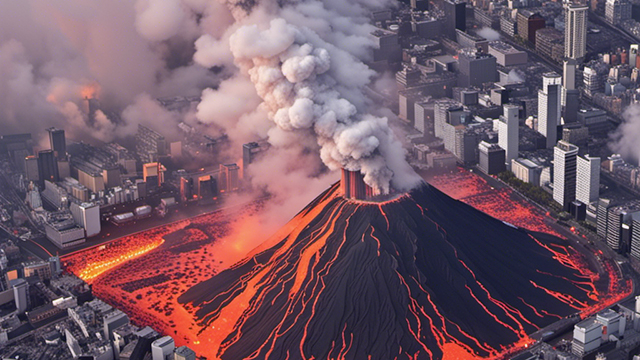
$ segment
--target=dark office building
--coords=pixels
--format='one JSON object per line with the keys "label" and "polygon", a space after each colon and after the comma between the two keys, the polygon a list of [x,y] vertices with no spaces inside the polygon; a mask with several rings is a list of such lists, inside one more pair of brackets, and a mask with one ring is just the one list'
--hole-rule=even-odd
{"label": "dark office building", "polygon": [[40,180],[41,185],[43,185],[45,180],[53,182],[59,182],[59,175],[57,161],[53,150],[45,150],[38,153],[38,168]]}
{"label": "dark office building", "polygon": [[575,123],[578,121],[579,103],[579,90],[566,90],[566,95],[565,93],[566,98],[564,110],[564,117],[565,123]]}
{"label": "dark office building", "polygon": [[444,0],[443,4],[445,16],[444,31],[445,35],[451,40],[455,41],[457,40],[456,33],[456,29],[463,31],[466,31],[466,3],[461,1],[455,0]]}
{"label": "dark office building", "polygon": [[506,170],[506,165],[505,163],[506,155],[506,151],[496,144],[488,143],[484,141],[481,141],[478,146],[479,158],[479,163],[478,165],[481,170],[487,174],[491,175],[495,175],[500,173]]}
{"label": "dark office building", "polygon": [[57,159],[61,160],[66,158],[66,141],[65,134],[64,130],[53,127],[48,129],[47,130],[49,135],[50,147],[55,153]]}
{"label": "dark office building", "polygon": [[541,29],[545,28],[546,22],[544,18],[537,13],[525,9],[523,10],[519,10],[516,17],[517,25],[517,31],[519,36],[524,40],[534,45],[536,44],[536,32]]}
{"label": "dark office building", "polygon": [[459,54],[459,67],[458,86],[467,88],[471,86],[482,87],[484,83],[496,82],[497,68],[496,58],[489,54],[479,51],[464,51]]}
{"label": "dark office building", "polygon": [[427,0],[410,0],[410,2],[411,8],[420,11],[425,11],[429,10],[429,1]]}

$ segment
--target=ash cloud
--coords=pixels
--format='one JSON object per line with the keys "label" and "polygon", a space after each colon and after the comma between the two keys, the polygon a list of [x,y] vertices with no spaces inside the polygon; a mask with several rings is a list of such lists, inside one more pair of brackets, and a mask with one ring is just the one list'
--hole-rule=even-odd
{"label": "ash cloud", "polygon": [[500,33],[495,30],[488,27],[483,27],[483,28],[477,31],[477,34],[482,37],[488,40],[489,41],[495,41],[500,40]]}

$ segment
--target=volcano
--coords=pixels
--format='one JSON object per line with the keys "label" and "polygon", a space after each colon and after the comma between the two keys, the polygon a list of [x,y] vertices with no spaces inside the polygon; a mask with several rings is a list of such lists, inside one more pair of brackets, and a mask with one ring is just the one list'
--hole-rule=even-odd
{"label": "volcano", "polygon": [[587,267],[585,258],[561,239],[547,234],[529,232],[493,218],[448,196],[426,183],[410,192],[383,203],[345,199],[337,183],[320,195],[278,232],[243,260],[208,280],[194,286],[179,297],[179,302],[195,314],[201,328],[198,339],[217,359],[457,359],[496,358],[533,342],[529,334],[564,317],[585,309],[598,302],[599,294],[593,282],[598,276]]}

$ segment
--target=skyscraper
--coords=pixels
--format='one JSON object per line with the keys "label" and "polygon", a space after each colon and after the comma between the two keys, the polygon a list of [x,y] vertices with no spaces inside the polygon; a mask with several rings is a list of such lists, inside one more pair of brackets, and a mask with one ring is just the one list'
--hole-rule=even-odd
{"label": "skyscraper", "polygon": [[52,128],[47,129],[49,137],[50,144],[50,148],[54,151],[57,159],[62,159],[66,158],[66,141],[65,134],[64,130],[60,129],[56,129],[55,127],[50,127]]}
{"label": "skyscraper", "polygon": [[561,109],[561,77],[556,73],[545,73],[543,76],[543,87],[538,93],[538,132],[545,136],[547,140],[547,148],[552,148],[555,144],[557,140],[557,128],[560,123]]}
{"label": "skyscraper", "polygon": [[175,348],[175,344],[173,338],[166,336],[161,338],[154,341],[151,345],[152,359],[155,360],[169,360],[173,353]]}
{"label": "skyscraper", "polygon": [[584,57],[586,52],[587,30],[587,22],[588,6],[579,4],[569,3],[565,3],[565,59],[582,60]]}
{"label": "skyscraper", "polygon": [[576,90],[576,75],[577,61],[574,59],[568,58],[563,61],[563,67],[562,90],[562,106],[566,106],[566,90]]}
{"label": "skyscraper", "polygon": [[518,158],[519,132],[519,107],[511,104],[507,104],[503,106],[503,115],[499,117],[498,128],[498,145],[505,150],[505,156],[506,168],[511,169],[511,160]]}
{"label": "skyscraper", "polygon": [[584,204],[589,204],[598,200],[599,195],[600,173],[601,158],[585,155],[584,157],[580,156],[577,159],[577,174],[576,195],[576,199]]}
{"label": "skyscraper", "polygon": [[554,164],[553,199],[564,207],[563,209],[568,210],[570,203],[576,198],[576,180],[578,147],[562,140],[554,147]]}
{"label": "skyscraper", "polygon": [[445,35],[451,40],[456,41],[456,29],[463,31],[466,31],[466,3],[462,1],[458,0],[444,0],[443,4],[445,17],[444,30]]}
{"label": "skyscraper", "polygon": [[631,18],[632,8],[632,4],[627,0],[606,0],[605,11],[605,17],[608,22],[613,25],[618,25],[622,23],[622,22]]}
{"label": "skyscraper", "polygon": [[639,48],[639,44],[632,44],[630,45],[629,56],[629,65],[632,69],[636,67],[637,61],[637,56]]}
{"label": "skyscraper", "polygon": [[[43,150],[38,153],[38,171],[41,185],[47,180],[53,182],[59,182],[59,176],[58,167],[54,151],[52,150]],[[42,185],[41,188],[45,188]]]}

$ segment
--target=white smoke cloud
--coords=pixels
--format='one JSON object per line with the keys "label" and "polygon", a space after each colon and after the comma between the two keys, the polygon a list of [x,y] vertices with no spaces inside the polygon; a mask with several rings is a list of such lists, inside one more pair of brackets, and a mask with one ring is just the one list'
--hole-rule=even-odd
{"label": "white smoke cloud", "polygon": [[[357,111],[357,107],[344,97],[339,88],[353,97],[356,93],[363,97],[361,86],[368,82],[368,69],[359,60],[345,52],[332,47],[333,52],[340,54],[339,66],[332,67],[331,55],[325,47],[330,46],[307,28],[299,28],[280,18],[272,19],[268,26],[262,29],[256,24],[242,26],[230,38],[231,50],[240,69],[249,75],[265,105],[270,119],[282,130],[290,133],[292,137],[299,138],[306,130],[305,137],[312,131],[320,148],[320,157],[330,170],[346,169],[363,173],[365,182],[381,193],[388,193],[392,186],[400,190],[405,190],[419,181],[406,163],[401,145],[395,138],[385,118]],[[348,77],[338,77],[339,72],[329,70],[344,67],[353,70],[349,79],[356,77],[358,81],[343,81]],[[277,132],[278,142],[282,143],[283,132]],[[386,160],[400,161],[392,166]],[[394,173],[399,178],[395,182]],[[400,180],[401,175],[408,178]]]}
{"label": "white smoke cloud", "polygon": [[489,41],[496,41],[500,39],[500,33],[495,30],[491,28],[487,27],[483,27],[483,28],[477,31],[477,34],[482,37],[488,40]]}
{"label": "white smoke cloud", "polygon": [[525,81],[525,79],[521,73],[517,70],[516,69],[512,69],[508,74],[508,83],[520,83]]}
{"label": "white smoke cloud", "polygon": [[186,15],[179,0],[139,0],[136,4],[137,15],[135,24],[139,33],[146,38],[153,41],[159,41],[166,40],[177,34],[184,21]]}
{"label": "white smoke cloud", "polygon": [[611,133],[609,145],[611,150],[622,155],[624,157],[636,161],[640,161],[640,142],[637,140],[640,139],[640,104],[632,104],[625,109],[623,116],[624,121],[618,127],[615,132]]}

